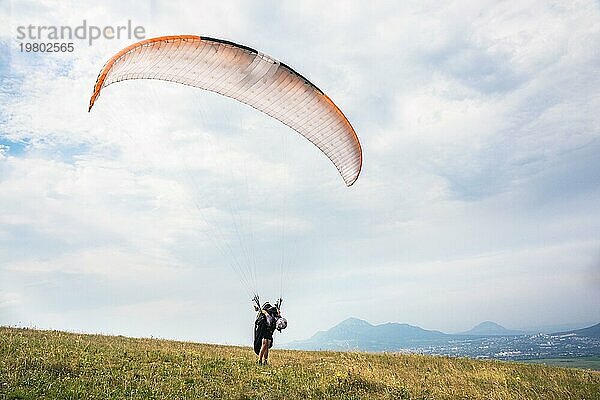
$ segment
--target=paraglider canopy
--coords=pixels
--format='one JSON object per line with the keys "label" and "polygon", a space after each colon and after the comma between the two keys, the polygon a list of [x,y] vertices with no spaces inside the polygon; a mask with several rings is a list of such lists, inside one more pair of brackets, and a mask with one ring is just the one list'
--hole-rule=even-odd
{"label": "paraglider canopy", "polygon": [[351,186],[358,178],[362,165],[362,152],[359,140],[351,124],[336,104],[316,86],[287,65],[249,47],[224,40],[192,35],[178,35],[147,39],[124,48],[109,59],[98,75],[89,104],[89,112],[100,95],[102,89],[116,82],[133,79],[154,79],[174,82],[215,92],[249,105],[265,113],[287,125],[309,140],[329,158],[338,170],[347,186]]}

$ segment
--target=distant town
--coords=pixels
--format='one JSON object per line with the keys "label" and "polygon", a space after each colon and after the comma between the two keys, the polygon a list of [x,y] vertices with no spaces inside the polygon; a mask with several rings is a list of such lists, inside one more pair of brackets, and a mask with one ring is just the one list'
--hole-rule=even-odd
{"label": "distant town", "polygon": [[406,324],[392,323],[372,325],[365,321],[354,318],[350,318],[326,331],[319,332],[307,340],[288,343],[285,348],[305,350],[353,350],[377,352],[404,352],[454,356],[463,356],[480,359],[523,360],[588,357],[600,357],[600,324],[577,330],[553,333],[532,333],[510,330],[492,322],[487,321],[466,332],[458,334],[448,334]]}
{"label": "distant town", "polygon": [[521,360],[554,358],[600,356],[600,338],[580,336],[573,333],[568,334],[544,334],[509,336],[466,337],[462,338],[450,339],[446,343],[434,344],[426,346],[417,346],[413,348],[405,349],[408,351],[429,354],[457,356],[465,356],[473,358],[490,358],[508,360]]}

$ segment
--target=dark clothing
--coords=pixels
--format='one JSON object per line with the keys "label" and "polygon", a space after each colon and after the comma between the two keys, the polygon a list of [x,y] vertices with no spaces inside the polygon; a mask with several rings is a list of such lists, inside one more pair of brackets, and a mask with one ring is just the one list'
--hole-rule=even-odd
{"label": "dark clothing", "polygon": [[[264,339],[273,340],[273,334],[274,332],[268,329],[267,329],[265,333],[262,338]],[[273,345],[269,346],[272,347],[272,346]]]}
{"label": "dark clothing", "polygon": [[254,334],[254,350],[257,355],[259,355],[262,344],[262,339],[267,339],[271,341],[269,347],[270,349],[273,344],[273,334],[275,329],[275,325],[274,318],[269,315],[267,318],[261,311],[257,316],[255,321]]}

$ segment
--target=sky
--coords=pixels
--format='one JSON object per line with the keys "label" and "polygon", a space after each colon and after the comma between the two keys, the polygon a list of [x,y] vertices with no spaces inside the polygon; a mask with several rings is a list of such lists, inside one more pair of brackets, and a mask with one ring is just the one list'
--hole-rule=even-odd
{"label": "sky", "polygon": [[[216,2],[1,1],[0,5],[0,325],[236,344],[249,344],[254,317],[247,282],[267,301],[282,295],[289,328],[276,338],[277,343],[306,338],[351,316],[377,323],[398,322],[449,332],[460,332],[488,319],[515,330],[559,326],[581,327],[600,322],[600,22],[600,5],[597,1],[321,2],[232,1]],[[331,162],[292,129],[234,100],[192,88],[162,82],[130,81],[107,87],[90,114],[86,109],[98,72],[111,55],[138,39],[73,40],[73,53],[21,53],[17,27],[31,25],[78,27],[84,21],[95,26],[142,25],[146,38],[172,34],[195,34],[225,39],[253,47],[291,66],[328,94],[345,113],[361,140],[365,163],[358,181],[347,189]]]}

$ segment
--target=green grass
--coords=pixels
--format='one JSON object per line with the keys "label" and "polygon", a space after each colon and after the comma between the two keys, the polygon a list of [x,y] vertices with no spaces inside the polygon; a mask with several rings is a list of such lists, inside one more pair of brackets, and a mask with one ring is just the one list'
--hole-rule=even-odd
{"label": "green grass", "polygon": [[600,372],[528,364],[417,355],[406,355],[292,351],[276,350],[272,352],[270,366],[258,366],[252,349],[244,347],[220,346],[151,339],[138,339],[0,327],[0,399],[219,399],[223,398],[246,399],[600,399]]}
{"label": "green grass", "polygon": [[550,365],[573,368],[589,369],[590,370],[600,371],[600,357],[576,357],[574,358],[549,358],[545,359],[525,360],[522,362],[538,364]]}

